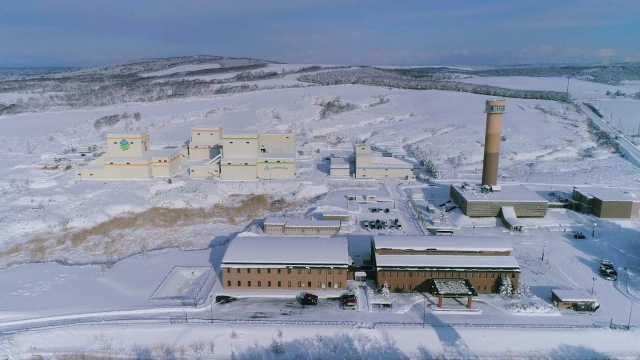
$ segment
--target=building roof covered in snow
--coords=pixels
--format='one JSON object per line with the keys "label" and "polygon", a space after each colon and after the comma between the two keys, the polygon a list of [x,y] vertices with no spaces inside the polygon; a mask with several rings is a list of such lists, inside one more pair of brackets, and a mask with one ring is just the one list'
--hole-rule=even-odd
{"label": "building roof covered in snow", "polygon": [[375,257],[378,268],[408,268],[423,269],[446,270],[463,270],[488,269],[516,271],[521,271],[516,259],[512,256],[488,256],[478,255],[474,256],[462,255],[392,255],[381,255],[377,254]]}
{"label": "building roof covered in snow", "polygon": [[537,202],[546,202],[548,201],[535,192],[522,185],[500,185],[500,191],[496,191],[487,193],[482,193],[480,190],[480,186],[466,186],[462,187],[458,185],[450,185],[457,188],[459,192],[468,202],[479,201],[492,201]]}
{"label": "building roof covered in snow", "polygon": [[576,290],[572,289],[566,290],[557,289],[553,289],[552,292],[560,301],[567,302],[595,302],[596,300],[594,297],[581,290]]}
{"label": "building roof covered in snow", "polygon": [[151,150],[151,156],[154,157],[170,157],[175,155],[179,153],[180,149],[176,147],[166,147],[161,149]]}
{"label": "building roof covered in snow", "polygon": [[630,195],[626,194],[620,190],[615,188],[595,187],[577,187],[574,189],[584,195],[590,195],[598,199],[606,201],[630,201],[634,200]]}
{"label": "building roof covered in snow", "polygon": [[505,252],[513,250],[510,239],[494,236],[465,236],[455,235],[443,237],[441,236],[399,235],[378,235],[373,237],[374,245],[376,250],[381,249],[423,250],[450,251],[488,251]]}
{"label": "building roof covered in snow", "polygon": [[343,237],[322,238],[316,237],[288,237],[237,237],[232,240],[224,255],[221,266],[226,267],[253,265],[286,266],[311,266],[315,265],[345,267],[349,264],[347,239]]}

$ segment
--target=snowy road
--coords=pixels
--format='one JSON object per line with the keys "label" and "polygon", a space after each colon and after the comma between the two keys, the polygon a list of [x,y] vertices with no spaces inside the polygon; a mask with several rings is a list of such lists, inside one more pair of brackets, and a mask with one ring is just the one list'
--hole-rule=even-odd
{"label": "snowy road", "polygon": [[588,117],[603,131],[610,135],[612,139],[617,142],[620,147],[620,150],[627,160],[636,166],[640,168],[640,150],[610,125],[598,116],[582,102],[579,102],[579,106]]}

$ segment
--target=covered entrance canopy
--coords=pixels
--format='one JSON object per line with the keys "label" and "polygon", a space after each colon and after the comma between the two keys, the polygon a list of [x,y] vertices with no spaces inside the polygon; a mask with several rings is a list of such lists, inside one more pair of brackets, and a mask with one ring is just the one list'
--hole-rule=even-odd
{"label": "covered entrance canopy", "polygon": [[471,308],[472,304],[472,296],[478,296],[472,284],[466,279],[453,280],[447,279],[430,279],[428,282],[431,294],[438,297],[438,307],[443,308],[443,297],[452,298],[456,298],[467,297],[467,308]]}

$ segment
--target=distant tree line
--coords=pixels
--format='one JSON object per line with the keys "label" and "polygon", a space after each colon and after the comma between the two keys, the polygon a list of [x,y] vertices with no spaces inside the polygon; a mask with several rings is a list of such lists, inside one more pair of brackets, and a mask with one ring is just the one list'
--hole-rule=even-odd
{"label": "distant tree line", "polygon": [[464,92],[499,97],[505,97],[529,99],[551,100],[569,103],[570,99],[567,93],[563,92],[507,89],[493,86],[464,83],[453,81],[440,81],[436,80],[408,78],[396,72],[366,67],[355,69],[327,71],[311,74],[301,75],[297,80],[324,85],[358,84],[407,89],[424,90],[436,90]]}

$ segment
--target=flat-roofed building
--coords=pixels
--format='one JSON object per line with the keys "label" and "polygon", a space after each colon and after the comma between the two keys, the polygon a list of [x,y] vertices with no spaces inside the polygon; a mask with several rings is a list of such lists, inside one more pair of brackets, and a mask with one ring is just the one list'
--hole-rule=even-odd
{"label": "flat-roofed building", "polygon": [[597,310],[600,306],[594,297],[581,290],[575,290],[571,289],[567,290],[557,289],[552,289],[552,300],[555,306],[556,306],[560,309],[571,309],[577,311],[588,311],[592,312]]}
{"label": "flat-roofed building", "polygon": [[350,176],[350,164],[347,159],[343,158],[330,158],[330,163],[329,174],[332,176],[343,176],[347,177]]}
{"label": "flat-roofed building", "polygon": [[280,153],[295,153],[296,150],[295,145],[295,135],[291,133],[283,133],[279,134],[271,133],[259,134],[259,154]]}
{"label": "flat-roofed building", "polygon": [[236,237],[231,242],[226,251],[221,264],[221,273],[222,285],[224,289],[265,289],[299,290],[346,289],[348,274],[349,261],[347,239],[343,237],[327,238],[299,237]]}
{"label": "flat-roofed building", "polygon": [[366,179],[370,178],[377,179],[415,179],[416,175],[415,174],[418,164],[407,159],[403,159],[391,157],[373,156],[356,156],[355,175],[357,179]]}
{"label": "flat-roofed building", "polygon": [[213,159],[219,155],[221,151],[222,133],[222,128],[215,126],[199,126],[191,129],[191,136],[188,148],[189,160],[200,160]]}
{"label": "flat-roofed building", "polygon": [[335,210],[333,211],[323,211],[322,214],[323,220],[335,220],[345,222],[349,221],[349,216],[348,212],[344,211],[339,211]]}
{"label": "flat-roofed building", "polygon": [[156,177],[170,177],[182,171],[182,166],[180,156],[180,148],[170,147],[150,151],[149,134],[145,133],[119,134],[107,134],[107,151],[86,167],[79,167],[76,171],[76,179],[83,180],[93,179],[106,180],[145,179]]}
{"label": "flat-roofed building", "polygon": [[257,159],[258,155],[258,142],[259,134],[224,134],[222,142],[223,150],[223,158],[250,158]]}
{"label": "flat-roofed building", "polygon": [[640,198],[635,198],[625,193],[618,189],[601,187],[581,187],[573,187],[572,199],[580,203],[580,208],[582,212],[589,213],[601,218],[638,218],[640,210]]}
{"label": "flat-roofed building", "polygon": [[382,254],[375,256],[377,275],[377,281],[380,286],[385,282],[393,289],[405,291],[429,291],[428,280],[433,279],[448,280],[467,279],[474,287],[478,293],[497,293],[505,277],[509,277],[514,289],[517,287],[520,272],[520,268],[514,256],[500,256],[478,255],[474,256],[462,255],[408,255]]}
{"label": "flat-roofed building", "polygon": [[516,259],[509,255],[513,248],[509,240],[490,236],[453,236],[447,237],[402,235],[373,236],[372,251],[375,259],[376,279],[379,287],[386,282],[391,288],[400,291],[431,291],[430,280],[468,280],[478,293],[496,293],[507,275],[516,289],[519,277],[520,269]]}
{"label": "flat-roofed building", "polygon": [[544,217],[547,211],[548,201],[536,193],[521,185],[503,185],[499,187],[495,187],[494,191],[490,191],[488,187],[486,191],[472,185],[450,185],[450,196],[465,214],[470,217],[495,217],[500,215],[501,211],[501,207],[512,207],[517,217]]}
{"label": "flat-roofed building", "polygon": [[309,235],[313,236],[322,235],[332,235],[337,234],[346,227],[346,223],[343,225],[341,221],[333,220],[316,220],[294,219],[286,219],[274,217],[269,217],[265,219],[263,230],[268,235]]}

